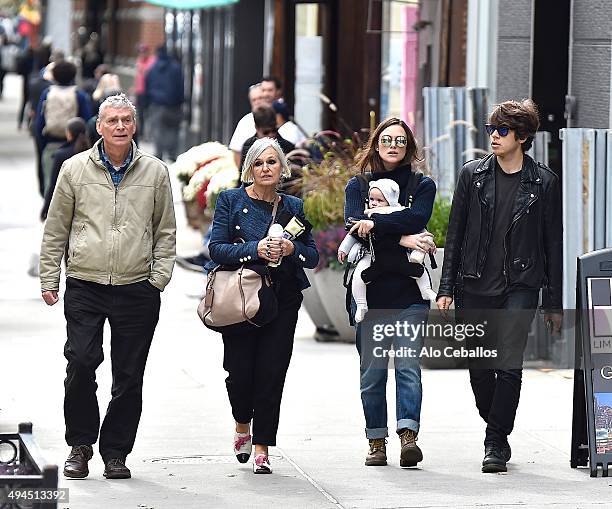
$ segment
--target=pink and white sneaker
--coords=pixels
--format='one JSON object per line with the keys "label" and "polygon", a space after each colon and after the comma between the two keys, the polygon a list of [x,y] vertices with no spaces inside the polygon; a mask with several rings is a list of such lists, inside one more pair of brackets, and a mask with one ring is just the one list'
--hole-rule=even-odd
{"label": "pink and white sneaker", "polygon": [[234,437],[234,453],[236,457],[240,463],[245,463],[249,460],[252,450],[252,437],[250,433],[241,433],[235,432]]}
{"label": "pink and white sneaker", "polygon": [[272,471],[269,460],[267,455],[263,454],[259,454],[254,458],[253,467],[253,472],[256,474],[271,474]]}

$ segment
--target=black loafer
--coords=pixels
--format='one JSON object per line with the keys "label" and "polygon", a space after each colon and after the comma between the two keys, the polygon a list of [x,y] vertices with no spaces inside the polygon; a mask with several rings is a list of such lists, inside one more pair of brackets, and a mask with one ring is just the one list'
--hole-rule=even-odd
{"label": "black loafer", "polygon": [[129,469],[125,464],[125,460],[121,458],[112,458],[105,463],[104,477],[108,479],[126,479],[131,478],[131,473]]}
{"label": "black loafer", "polygon": [[495,444],[485,446],[485,455],[482,464],[482,473],[494,473],[505,472],[507,471],[506,462],[501,447]]}
{"label": "black loafer", "polygon": [[63,473],[65,477],[72,478],[83,478],[87,477],[89,473],[88,466],[88,461],[93,457],[93,448],[89,445],[81,445],[77,446],[73,446],[64,465]]}

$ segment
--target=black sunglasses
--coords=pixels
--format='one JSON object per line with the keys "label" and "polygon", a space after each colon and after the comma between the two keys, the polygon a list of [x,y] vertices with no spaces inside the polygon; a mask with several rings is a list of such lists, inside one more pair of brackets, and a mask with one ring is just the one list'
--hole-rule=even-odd
{"label": "black sunglasses", "polygon": [[510,128],[505,126],[498,126],[491,124],[485,124],[485,128],[487,132],[490,136],[497,130],[498,134],[502,137],[503,137],[507,136],[510,130]]}

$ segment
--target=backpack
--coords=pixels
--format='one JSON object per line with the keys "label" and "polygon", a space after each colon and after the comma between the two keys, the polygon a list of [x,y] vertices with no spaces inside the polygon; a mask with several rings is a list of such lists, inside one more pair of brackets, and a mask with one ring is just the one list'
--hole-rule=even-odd
{"label": "backpack", "polygon": [[69,86],[65,87],[51,84],[43,108],[43,112],[45,120],[45,126],[43,130],[43,135],[58,138],[65,138],[65,132],[69,120],[78,115],[77,86]]}

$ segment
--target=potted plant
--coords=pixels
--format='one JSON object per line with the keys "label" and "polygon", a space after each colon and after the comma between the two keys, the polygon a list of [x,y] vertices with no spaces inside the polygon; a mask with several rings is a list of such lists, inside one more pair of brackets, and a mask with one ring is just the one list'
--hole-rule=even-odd
{"label": "potted plant", "polygon": [[337,339],[353,342],[355,337],[354,330],[349,324],[345,306],[346,290],[343,285],[343,267],[337,260],[337,250],[346,233],[344,226],[344,189],[349,179],[357,173],[354,163],[356,151],[353,140],[342,139],[339,134],[327,131],[318,136],[321,157],[315,161],[311,161],[302,168],[302,174],[298,184],[301,188],[306,216],[313,226],[313,234],[320,258],[319,264],[313,272],[308,271],[308,276],[319,297],[321,304],[338,334]]}
{"label": "potted plant", "polygon": [[[450,199],[440,197],[435,200],[431,217],[427,226],[428,231],[433,234],[435,243],[437,247],[437,251],[434,257],[437,265],[437,269],[431,269],[430,274],[432,281],[432,287],[436,292],[439,286],[444,253],[444,248],[446,240],[446,236],[451,205]],[[437,307],[432,302],[432,307]]]}
{"label": "potted plant", "polygon": [[239,171],[235,164],[231,150],[227,147],[217,142],[208,142],[191,148],[186,152],[178,156],[177,160],[171,167],[182,184],[182,196],[188,223],[192,227],[205,232],[211,223],[218,194],[224,189],[236,187],[239,180]]}

